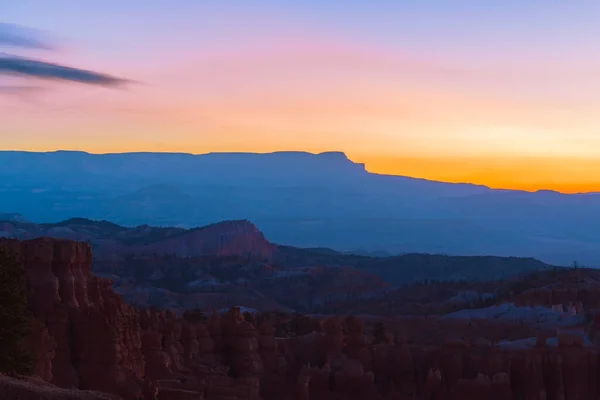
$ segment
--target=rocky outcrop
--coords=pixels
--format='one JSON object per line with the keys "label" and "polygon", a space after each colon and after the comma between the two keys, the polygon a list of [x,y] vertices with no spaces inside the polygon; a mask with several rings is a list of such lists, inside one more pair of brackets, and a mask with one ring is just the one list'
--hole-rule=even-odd
{"label": "rocky outcrop", "polygon": [[245,220],[235,220],[222,222],[204,227],[185,231],[181,233],[147,245],[134,247],[130,251],[160,255],[176,255],[183,258],[210,255],[218,256],[241,255],[267,259],[271,259],[274,251],[274,245],[268,242],[264,236],[253,223]]}
{"label": "rocky outcrop", "polygon": [[[148,310],[139,311],[125,304],[111,289],[111,282],[97,277],[90,273],[91,251],[87,244],[63,240],[41,238],[29,241],[1,240],[0,245],[9,249],[22,259],[26,267],[31,287],[30,306],[33,315],[32,332],[25,342],[36,358],[35,372],[42,380],[63,388],[74,388],[114,393],[127,400],[140,399],[151,400],[160,394],[161,399],[226,399],[259,399],[260,377],[264,371],[259,351],[258,335],[253,325],[243,320],[237,308],[220,317],[215,315],[208,325],[187,322],[168,311]],[[234,370],[237,378],[230,376]]]}

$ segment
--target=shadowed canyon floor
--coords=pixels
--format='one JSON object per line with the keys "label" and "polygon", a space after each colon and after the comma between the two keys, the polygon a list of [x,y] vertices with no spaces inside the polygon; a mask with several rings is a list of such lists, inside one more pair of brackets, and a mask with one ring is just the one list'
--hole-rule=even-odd
{"label": "shadowed canyon floor", "polygon": [[[129,399],[310,399],[552,399],[579,400],[600,398],[600,318],[595,314],[600,305],[600,274],[590,269],[546,269],[498,282],[430,282],[389,290],[385,296],[370,301],[354,316],[315,314],[304,316],[286,313],[243,313],[237,308],[205,317],[189,312],[181,317],[172,312],[150,308],[138,309],[125,303],[111,288],[111,282],[91,274],[92,252],[89,244],[61,239],[42,238],[23,241],[5,239],[0,243],[18,254],[26,265],[31,287],[32,333],[26,342],[36,357],[35,375],[57,387],[107,392]],[[69,399],[68,392],[2,377],[1,387],[25,398]],[[333,302],[326,307],[355,308],[353,300]],[[103,398],[93,394],[81,394],[81,398]]]}

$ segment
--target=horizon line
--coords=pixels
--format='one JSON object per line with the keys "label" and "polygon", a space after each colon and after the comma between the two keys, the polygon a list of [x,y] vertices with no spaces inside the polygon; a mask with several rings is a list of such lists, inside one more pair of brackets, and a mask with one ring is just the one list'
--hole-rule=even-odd
{"label": "horizon line", "polygon": [[342,155],[349,161],[357,165],[362,165],[368,174],[373,175],[407,178],[429,182],[460,185],[467,185],[485,188],[492,191],[505,191],[530,193],[549,192],[561,195],[581,195],[600,194],[600,191],[590,191],[564,192],[559,190],[543,188],[535,189],[520,189],[500,187],[494,187],[487,184],[481,184],[464,181],[448,181],[431,179],[415,176],[394,174],[369,171],[364,163],[357,162],[353,160],[343,151],[332,150],[328,151],[314,152],[303,150],[280,150],[263,152],[241,151],[214,151],[203,153],[196,153],[181,151],[133,151],[111,152],[96,152],[84,150],[62,149],[39,151],[11,149],[0,149],[0,153],[17,153],[40,154],[71,153],[76,153],[97,156],[147,154],[174,155],[195,156],[220,155],[265,155],[293,153],[317,156],[330,155]]}

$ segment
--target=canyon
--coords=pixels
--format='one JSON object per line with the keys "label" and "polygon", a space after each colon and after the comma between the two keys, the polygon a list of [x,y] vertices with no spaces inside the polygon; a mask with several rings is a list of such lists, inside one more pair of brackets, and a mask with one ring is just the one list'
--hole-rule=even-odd
{"label": "canyon", "polygon": [[[552,310],[557,317],[544,324],[525,318],[487,318],[485,314],[457,316],[457,312],[422,316],[376,316],[306,315],[313,324],[307,332],[279,335],[286,313],[256,313],[250,318],[237,307],[198,321],[155,308],[138,308],[127,304],[112,290],[111,281],[91,274],[92,252],[90,244],[63,239],[38,238],[29,240],[2,239],[0,245],[16,253],[26,266],[31,288],[30,304],[32,332],[26,343],[35,355],[35,374],[40,380],[65,390],[84,390],[83,399],[97,392],[111,393],[124,399],[301,399],[305,400],[326,399],[554,399],[577,400],[600,398],[599,375],[600,317],[594,312],[600,303],[600,291],[596,271],[585,269],[570,269],[535,272],[539,276],[515,278],[502,303],[493,305],[506,315],[505,303],[514,310]],[[3,385],[14,392],[49,390],[44,384],[2,377]],[[386,333],[371,338],[370,329],[383,326]]]}
{"label": "canyon", "polygon": [[[358,309],[356,302],[368,304],[394,294],[400,286],[437,281],[464,281],[471,282],[496,281],[532,271],[552,270],[553,266],[528,258],[506,257],[459,257],[425,254],[410,254],[380,257],[343,253],[323,248],[306,249],[280,245],[270,242],[252,222],[245,220],[227,221],[193,229],[148,226],[126,227],[109,222],[74,218],[53,224],[35,224],[13,217],[0,223],[0,236],[23,240],[41,237],[51,237],[88,242],[93,250],[92,269],[95,274],[113,280],[113,289],[128,303],[143,307],[155,306],[168,309],[179,314],[188,309],[201,308],[208,314],[213,307],[220,310],[236,305],[259,311],[294,311],[308,313],[327,312],[333,308],[343,313]],[[379,307],[373,307],[369,312],[379,312]],[[481,295],[490,295],[489,290]]]}
{"label": "canyon", "polygon": [[351,161],[343,152],[308,153],[304,152],[179,154],[157,153],[93,154],[75,151],[37,152],[0,151],[0,213],[21,213],[28,220],[40,223],[50,223],[76,216],[96,220],[106,220],[130,227],[144,224],[190,228],[230,220],[248,219],[257,224],[269,240],[279,244],[301,247],[327,247],[343,252],[387,253],[391,255],[406,253],[432,253],[469,256],[484,255],[533,257],[548,263],[565,266],[576,260],[590,266],[600,266],[600,254],[596,245],[600,238],[597,230],[589,228],[600,224],[597,211],[600,201],[599,193],[563,194],[551,191],[526,192],[515,190],[498,190],[478,185],[437,182],[403,176],[394,176],[369,173],[363,164]]}

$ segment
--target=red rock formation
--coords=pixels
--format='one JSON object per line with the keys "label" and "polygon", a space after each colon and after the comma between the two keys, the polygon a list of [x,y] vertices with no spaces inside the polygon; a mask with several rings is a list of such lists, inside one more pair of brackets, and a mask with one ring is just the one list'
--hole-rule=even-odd
{"label": "red rock formation", "polygon": [[[598,350],[578,347],[579,343],[569,340],[563,341],[560,348],[538,347],[523,351],[500,351],[489,343],[474,343],[470,345],[463,341],[452,340],[440,347],[409,346],[401,341],[396,345],[383,344],[370,347],[373,353],[374,388],[362,365],[355,360],[346,360],[334,371],[329,363],[322,367],[306,367],[300,372],[296,388],[296,397],[303,399],[351,399],[360,392],[362,398],[399,399],[413,399],[415,395],[420,399],[452,400],[485,399],[504,400],[525,398],[530,399],[591,399],[600,396],[600,388],[596,378],[599,372],[600,354]],[[287,349],[291,347],[297,340],[287,342]]]}
{"label": "red rock formation", "polygon": [[279,399],[280,393],[285,393],[288,389],[286,383],[286,377],[288,370],[288,363],[281,353],[274,336],[275,330],[269,322],[265,321],[259,327],[259,341],[260,355],[264,368],[264,372],[261,377],[260,382],[260,389],[261,397],[266,400],[273,399]]}
{"label": "red rock formation", "polygon": [[320,363],[335,363],[340,361],[343,357],[344,342],[345,340],[342,330],[342,322],[341,318],[332,317],[334,318],[329,318],[323,321],[322,326],[322,331],[324,334],[321,340],[321,354],[323,358],[320,361]]}
{"label": "red rock formation", "polygon": [[[256,360],[260,361],[254,327],[249,328],[246,322],[240,319],[239,310],[234,309],[221,319],[213,320],[213,332],[220,335],[224,331],[222,354],[214,353],[214,340],[210,337],[207,327],[202,323],[191,323],[175,317],[170,311],[142,310],[140,319],[142,331],[142,349],[146,362],[146,377],[157,382],[161,399],[194,399],[203,397],[216,400],[232,398],[241,399],[258,399],[260,390],[259,377],[262,373],[262,369],[254,369]],[[221,358],[229,362],[239,376],[236,380],[230,376],[230,368],[221,364]]]}
{"label": "red rock formation", "polygon": [[[200,361],[205,360],[209,362],[216,362],[221,358],[216,356],[219,353],[215,353],[216,347],[215,341],[209,332],[208,327],[204,324],[200,323],[194,325],[196,337],[198,344],[198,350],[196,355],[196,359]],[[193,362],[194,357],[190,358]]]}
{"label": "red rock formation", "polygon": [[217,314],[215,309],[213,309],[211,316],[208,321],[207,328],[210,335],[213,341],[214,345],[214,350],[218,353],[220,353],[223,345],[221,322]]}
{"label": "red rock formation", "polygon": [[400,394],[404,396],[413,396],[416,392],[415,371],[413,359],[409,346],[401,340],[397,345],[391,346],[389,349],[388,363],[387,364],[391,380],[395,388],[397,388]]}
{"label": "red rock formation", "polygon": [[155,331],[142,331],[142,351],[145,359],[146,377],[152,380],[165,379],[171,379],[176,378],[176,374],[170,369],[170,357],[163,351],[162,342],[162,333]]}
{"label": "red rock formation", "polygon": [[375,387],[374,376],[372,372],[365,372],[362,364],[357,360],[349,360],[345,362],[340,370],[333,373],[333,383],[332,388],[338,397],[349,399],[356,399],[356,400],[372,398],[377,395]]}
{"label": "red rock formation", "polygon": [[[90,271],[91,251],[87,244],[55,239],[42,238],[23,242],[3,240],[0,244],[6,246],[22,258],[27,268],[31,289],[30,307],[36,319],[46,327],[48,334],[56,343],[55,355],[52,359],[52,382],[58,386],[114,392],[128,398],[137,398],[141,396],[141,387],[136,383],[144,374],[144,365],[142,357],[138,316],[132,307],[125,305],[110,288],[110,282],[93,276]],[[36,368],[47,379],[51,375],[39,363],[48,364],[48,353],[38,348],[34,348],[38,362]]]}
{"label": "red rock formation", "polygon": [[260,376],[264,371],[264,367],[259,354],[259,348],[257,335],[255,327],[249,322],[244,320],[239,308],[234,307],[222,316],[221,321],[223,340],[223,348],[222,353],[225,364],[231,367],[234,376],[247,377],[253,377]]}
{"label": "red rock formation", "polygon": [[299,375],[298,382],[298,387],[299,397],[308,400],[320,400],[329,399],[333,397],[332,389],[330,384],[331,372],[331,368],[329,364],[325,364],[322,368],[316,367],[304,367]]}
{"label": "red rock formation", "polygon": [[372,371],[373,367],[372,362],[372,356],[368,346],[368,340],[363,332],[364,326],[363,322],[354,317],[349,317],[345,319],[344,323],[348,332],[346,340],[346,345],[344,351],[349,358],[358,360],[366,371]]}

